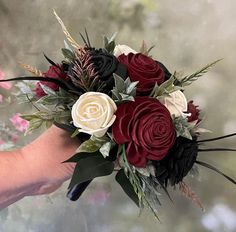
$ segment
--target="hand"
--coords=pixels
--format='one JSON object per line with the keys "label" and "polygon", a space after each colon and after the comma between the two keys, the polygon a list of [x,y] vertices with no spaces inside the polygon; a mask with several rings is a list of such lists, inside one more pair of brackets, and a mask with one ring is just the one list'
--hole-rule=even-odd
{"label": "hand", "polygon": [[61,163],[73,155],[80,144],[77,138],[72,139],[69,133],[62,130],[54,126],[49,129],[34,141],[20,150],[23,158],[23,163],[30,173],[29,178],[32,178],[31,183],[38,183],[32,191],[27,194],[32,195],[46,194],[50,193],[54,191],[61,186],[63,182],[69,179],[72,175],[74,170],[75,164],[71,163]]}

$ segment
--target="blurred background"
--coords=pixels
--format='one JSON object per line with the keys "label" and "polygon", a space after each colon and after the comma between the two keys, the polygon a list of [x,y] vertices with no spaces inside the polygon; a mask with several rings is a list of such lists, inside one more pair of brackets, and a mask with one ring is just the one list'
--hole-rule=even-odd
{"label": "blurred background", "polygon": [[[18,66],[17,61],[21,61],[46,71],[48,65],[42,54],[46,53],[53,61],[60,61],[62,57],[60,50],[63,46],[64,35],[52,12],[53,7],[63,20],[71,34],[81,42],[79,34],[86,27],[93,45],[97,47],[102,46],[102,35],[111,36],[114,32],[118,32],[117,43],[126,44],[138,51],[143,39],[149,46],[156,45],[152,52],[152,56],[165,64],[171,72],[180,71],[188,74],[217,59],[224,58],[213,69],[187,89],[186,94],[189,100],[193,100],[201,108],[204,119],[202,126],[213,132],[202,137],[213,137],[236,131],[236,80],[235,76],[236,58],[236,1],[232,0],[184,0],[180,1],[166,0],[69,0],[65,1],[51,0],[0,0],[0,78],[7,78],[27,74]],[[56,192],[48,196],[28,197],[0,212],[0,231],[7,232],[61,232],[65,231],[76,232],[147,232],[152,231],[197,232],[201,231],[236,232],[236,187],[217,174],[204,168],[199,168],[199,178],[185,178],[186,183],[190,185],[202,201],[206,209],[204,213],[176,190],[170,190],[174,203],[170,202],[164,194],[161,197],[162,205],[159,210],[161,224],[148,212],[143,212],[140,216],[138,209],[126,196],[114,180],[114,176],[103,178],[97,178],[78,202],[70,202],[66,197],[67,183]],[[43,131],[24,137],[24,123],[20,122],[15,113],[26,113],[32,108],[27,105],[18,105],[13,93],[16,88],[9,86],[0,86],[0,149],[9,149],[15,146],[22,146],[32,140]],[[201,153],[198,159],[212,164],[232,177],[236,178],[236,153],[217,152],[219,153]],[[210,146],[225,146],[236,147],[236,137],[215,143]]]}

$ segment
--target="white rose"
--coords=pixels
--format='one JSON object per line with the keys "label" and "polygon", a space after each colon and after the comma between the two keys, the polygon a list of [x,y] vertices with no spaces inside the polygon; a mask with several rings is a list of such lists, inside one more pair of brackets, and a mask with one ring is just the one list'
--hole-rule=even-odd
{"label": "white rose", "polygon": [[80,130],[78,131],[97,136],[98,137],[102,137],[106,133],[108,129],[114,122],[116,118],[114,114],[117,109],[115,102],[107,95],[103,93],[97,92],[88,92],[82,95],[81,95],[72,108],[72,114],[73,124]]}
{"label": "white rose", "polygon": [[191,115],[183,112],[187,112],[188,105],[187,100],[185,96],[182,91],[178,90],[176,91],[171,93],[167,95],[164,95],[158,98],[158,99],[162,104],[166,106],[166,107],[169,111],[171,115],[175,115],[177,117],[181,116],[185,117]]}
{"label": "white rose", "polygon": [[130,53],[136,54],[137,52],[128,46],[126,45],[116,45],[114,51],[114,56],[118,57],[119,56],[122,54],[127,55]]}

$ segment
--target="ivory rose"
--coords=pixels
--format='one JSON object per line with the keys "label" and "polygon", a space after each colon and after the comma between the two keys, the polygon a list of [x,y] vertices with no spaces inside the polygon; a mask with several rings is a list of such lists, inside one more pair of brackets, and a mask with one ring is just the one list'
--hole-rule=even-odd
{"label": "ivory rose", "polygon": [[166,107],[169,111],[171,115],[175,115],[175,117],[183,116],[184,117],[189,116],[191,115],[183,112],[187,112],[188,106],[188,104],[185,95],[179,90],[166,95],[164,95],[158,98],[158,99],[162,104],[166,106]]}
{"label": "ivory rose", "polygon": [[118,57],[119,56],[122,54],[127,55],[130,53],[136,54],[137,52],[128,46],[126,45],[116,45],[114,51],[114,56]]}
{"label": "ivory rose", "polygon": [[73,123],[79,130],[79,131],[99,137],[102,137],[106,133],[108,129],[114,122],[116,118],[114,114],[117,109],[115,102],[107,95],[103,93],[97,92],[87,92],[79,97],[79,98],[72,108],[72,115]]}

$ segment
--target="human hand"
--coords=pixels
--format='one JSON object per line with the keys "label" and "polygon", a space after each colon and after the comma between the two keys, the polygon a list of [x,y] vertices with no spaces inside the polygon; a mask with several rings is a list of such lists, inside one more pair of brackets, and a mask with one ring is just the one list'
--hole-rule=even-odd
{"label": "human hand", "polygon": [[28,178],[31,182],[36,184],[35,188],[30,191],[27,195],[38,195],[51,193],[61,186],[63,182],[69,179],[72,175],[74,170],[75,164],[71,163],[62,163],[74,154],[75,150],[79,147],[80,143],[79,143],[78,139],[72,139],[69,133],[62,130],[54,126],[53,126],[40,136],[34,141],[21,149],[21,153],[23,158],[24,165],[28,170],[30,174]]}

